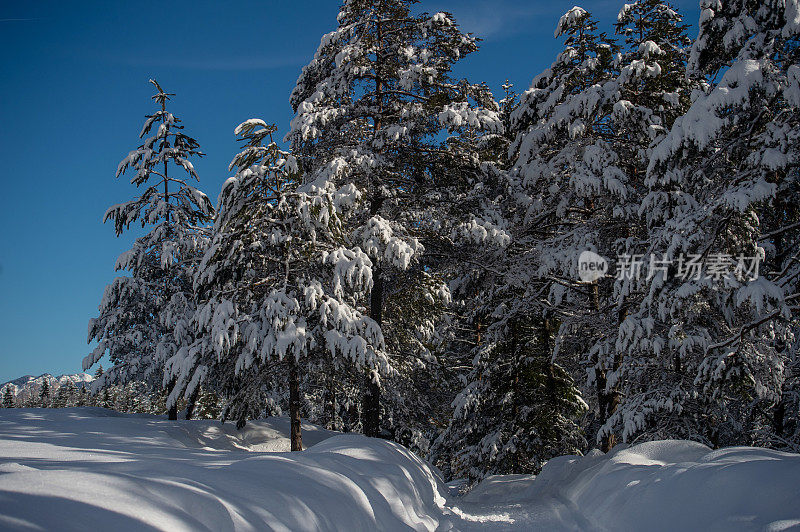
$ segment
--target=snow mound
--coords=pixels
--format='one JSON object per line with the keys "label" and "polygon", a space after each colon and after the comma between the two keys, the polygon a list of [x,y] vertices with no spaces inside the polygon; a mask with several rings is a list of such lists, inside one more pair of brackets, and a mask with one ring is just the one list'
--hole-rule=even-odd
{"label": "snow mound", "polygon": [[581,513],[584,520],[581,528],[616,530],[783,530],[800,526],[800,455],[759,448],[735,447],[713,451],[705,445],[689,441],[666,440],[643,443],[631,447],[619,446],[606,455],[596,450],[584,456],[562,456],[549,461],[538,477],[521,475],[489,477],[464,497],[464,501],[483,505],[517,503],[523,504],[549,499]]}
{"label": "snow mound", "polygon": [[279,450],[288,446],[288,419],[252,422],[240,433],[230,424],[207,421],[169,421],[155,416],[122,414],[98,408],[66,409],[2,409],[0,417],[0,529],[29,530],[265,530],[432,530],[442,524],[446,489],[434,469],[398,444],[356,435],[339,435],[311,425],[304,426],[303,437],[309,449],[302,453],[260,452],[266,449]]}
{"label": "snow mound", "polygon": [[564,456],[549,461],[539,476],[514,475],[490,477],[462,498],[450,495],[437,470],[398,444],[356,435],[335,433],[307,424],[302,432],[307,449],[303,453],[274,452],[288,449],[288,419],[280,418],[250,423],[243,431],[212,421],[169,421],[157,416],[121,414],[100,408],[68,409],[0,409],[0,529],[21,530],[324,530],[621,530],[783,530],[800,527],[800,456],[763,449],[738,447],[716,450],[688,441],[660,441],[620,447],[605,455],[596,450],[584,457]]}

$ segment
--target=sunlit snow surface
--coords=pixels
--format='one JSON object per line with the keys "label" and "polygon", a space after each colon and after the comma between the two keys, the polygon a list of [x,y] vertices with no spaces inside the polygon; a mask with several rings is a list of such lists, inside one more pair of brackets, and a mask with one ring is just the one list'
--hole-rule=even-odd
{"label": "sunlit snow surface", "polygon": [[211,421],[168,421],[157,417],[121,415],[100,408],[54,410],[0,409],[0,530],[349,530],[782,530],[800,526],[800,456],[753,448],[732,448],[715,451],[691,442],[671,441],[646,443],[604,455],[597,453],[584,457],[561,457],[550,461],[538,478],[522,475],[489,478],[464,497],[450,496],[437,471],[398,444],[304,426],[303,436],[307,451],[288,454],[288,422],[283,418],[251,423],[243,431]]}

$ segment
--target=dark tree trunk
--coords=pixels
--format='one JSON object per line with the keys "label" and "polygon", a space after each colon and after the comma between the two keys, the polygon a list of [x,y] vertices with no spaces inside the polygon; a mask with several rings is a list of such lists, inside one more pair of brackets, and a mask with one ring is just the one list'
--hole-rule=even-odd
{"label": "dark tree trunk", "polygon": [[344,432],[350,432],[356,428],[359,419],[359,415],[358,404],[354,401],[352,401],[349,406],[347,410],[347,421],[343,427]]}
{"label": "dark tree trunk", "polygon": [[373,371],[370,370],[367,374],[365,380],[365,392],[363,400],[362,417],[363,434],[370,437],[379,437],[380,413],[380,387],[375,381]]}
{"label": "dark tree trunk", "polygon": [[195,389],[195,390],[188,399],[185,419],[189,420],[193,418],[195,408],[196,408],[197,401],[199,394],[199,387]]}
{"label": "dark tree trunk", "polygon": [[773,414],[773,428],[775,432],[778,436],[783,436],[785,429],[785,419],[786,407],[785,403],[782,398],[775,407]]}
{"label": "dark tree trunk", "polygon": [[[177,400],[176,403],[171,406],[168,410],[167,415],[168,413],[168,420],[177,420]],[[168,396],[171,394],[176,384],[176,380],[174,377],[169,383],[166,390]]]}
{"label": "dark tree trunk", "polygon": [[[380,432],[380,387],[377,382],[373,370],[368,370],[365,379],[365,391],[362,400],[362,430],[365,436],[378,437]],[[373,117],[374,131],[378,132],[382,129],[383,109],[383,75],[382,62],[385,58],[383,52],[383,31],[381,19],[384,13],[379,13],[376,25],[378,50],[376,56],[375,77],[375,98],[377,106],[377,111]],[[383,279],[380,267],[376,265],[373,271],[373,285],[370,297],[370,317],[382,326],[383,294]],[[373,184],[370,211],[373,216],[379,212],[383,203],[379,182]]]}
{"label": "dark tree trunk", "polygon": [[[365,391],[363,399],[362,414],[362,428],[365,435],[371,437],[378,437],[380,433],[380,387],[373,375],[374,372],[371,370],[367,372],[365,379]],[[382,325],[383,287],[382,273],[379,267],[374,269],[373,276],[373,286],[370,297],[370,317],[378,323],[378,325]]]}
{"label": "dark tree trunk", "polygon": [[[600,420],[603,425],[617,409],[621,400],[621,394],[615,385],[611,390],[607,390],[607,378],[605,368],[599,376],[597,380],[598,399],[600,408]],[[610,451],[617,442],[616,435],[612,433],[606,435],[601,438],[601,449],[604,453]],[[627,309],[623,306],[618,313],[618,326],[622,324],[627,316]],[[620,356],[618,352],[615,352],[611,370],[615,371],[619,368],[620,362]],[[595,310],[599,311],[599,297],[596,296]]]}
{"label": "dark tree trunk", "polygon": [[509,325],[510,333],[510,346],[509,344],[511,359],[513,362],[513,367],[511,377],[512,409],[512,415],[515,421],[519,419],[520,401],[519,381],[520,379],[520,362],[523,358],[522,354],[517,352],[517,332],[516,321],[512,319]]}
{"label": "dark tree trunk", "polygon": [[[599,423],[603,426],[612,412],[612,394],[607,391],[607,385],[606,368],[601,366],[595,369],[596,374],[595,377],[599,416]],[[599,285],[596,280],[591,287],[591,306],[596,313],[600,311]],[[601,451],[608,452],[615,444],[613,435],[606,435],[601,438]],[[598,360],[595,359],[596,366],[600,365]]]}
{"label": "dark tree trunk", "polygon": [[712,449],[719,449],[720,431],[717,429],[712,430],[709,440],[710,439]]}
{"label": "dark tree trunk", "polygon": [[336,375],[334,367],[331,364],[327,377],[327,385],[325,407],[325,416],[327,420],[328,429],[333,430],[338,430],[337,421],[336,394],[335,381]]}
{"label": "dark tree trunk", "polygon": [[301,407],[300,394],[300,381],[296,362],[292,359],[289,374],[289,400],[291,427],[290,431],[291,447],[291,451],[303,451],[302,443],[301,424],[300,411]]}

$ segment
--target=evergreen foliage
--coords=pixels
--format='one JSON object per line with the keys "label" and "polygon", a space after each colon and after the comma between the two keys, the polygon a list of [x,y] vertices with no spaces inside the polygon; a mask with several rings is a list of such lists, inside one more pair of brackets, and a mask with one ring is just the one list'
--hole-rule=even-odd
{"label": "evergreen foliage", "polygon": [[[232,162],[215,212],[206,196],[187,183],[197,177],[190,159],[203,154],[166,107],[169,96],[154,82],[159,110],[146,118],[141,145],[119,164],[118,175],[129,172],[142,195],[105,213],[119,235],[134,222],[150,229],[116,264],[130,273],[109,285],[88,336],[99,345],[83,362],[88,369],[108,352],[112,367],[98,370],[94,396],[64,385],[52,397],[52,406],[97,405],[128,411],[166,412],[234,420],[240,428],[249,419],[289,412],[292,422],[292,450],[301,450],[300,416],[334,429],[393,439],[434,460],[448,477],[466,477],[469,484],[496,473],[538,473],[549,458],[635,441],[680,437],[715,446],[741,444],[800,450],[800,357],[798,349],[800,281],[800,100],[799,13],[795,1],[703,0],[697,40],[675,7],[662,0],[638,0],[622,6],[610,37],[585,8],[573,7],[559,19],[554,33],[565,45],[553,62],[519,96],[508,81],[497,103],[486,85],[454,78],[456,63],[478,49],[478,39],[461,31],[450,13],[424,13],[413,0],[344,0],[334,30],[323,37],[313,59],[303,69],[289,99],[294,113],[283,149],[273,138],[278,128],[260,119],[248,119],[234,130],[243,146]],[[588,279],[579,268],[587,251],[611,263],[610,270]],[[31,403],[50,406],[50,391],[45,386]]]}
{"label": "evergreen foliage", "polygon": [[[152,389],[174,385],[164,375],[164,364],[176,351],[175,328],[194,300],[190,271],[193,263],[199,258],[207,239],[202,225],[209,221],[214,211],[208,198],[187,181],[199,179],[190,158],[203,156],[196,141],[184,133],[180,120],[165,108],[172,95],[165,92],[156,81],[150,80],[157,91],[153,98],[159,109],[147,117],[140,134],[143,142],[119,164],[116,175],[132,174],[131,183],[143,191],[140,196],[131,201],[113,206],[106,211],[103,222],[112,220],[118,237],[135,222],[151,229],[146,235],[136,239],[132,248],[118,258],[115,269],[128,271],[130,275],[116,278],[106,289],[99,307],[100,315],[89,322],[88,342],[97,341],[96,349],[82,361],[84,370],[88,369],[107,353],[113,365],[95,381],[98,387],[113,383],[144,382]],[[176,169],[186,175],[175,174]]]}

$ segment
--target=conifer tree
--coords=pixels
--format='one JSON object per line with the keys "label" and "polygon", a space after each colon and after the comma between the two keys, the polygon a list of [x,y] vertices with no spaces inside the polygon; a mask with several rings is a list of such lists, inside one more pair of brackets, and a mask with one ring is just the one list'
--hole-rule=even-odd
{"label": "conifer tree", "polygon": [[194,319],[198,329],[194,340],[168,362],[177,380],[176,390],[187,396],[213,375],[213,381],[221,382],[229,399],[222,418],[235,418],[239,426],[262,409],[253,411],[253,401],[269,382],[269,375],[282,374],[288,382],[292,450],[302,450],[300,426],[301,382],[306,374],[325,363],[371,371],[380,376],[391,373],[380,326],[354,305],[372,286],[372,261],[358,247],[350,247],[342,232],[340,214],[362,200],[360,192],[351,184],[335,190],[330,182],[301,186],[296,178],[297,166],[295,158],[280,149],[272,139],[275,127],[253,118],[235,129],[245,145],[230,165],[238,172],[224,184],[210,245],[198,269],[196,281],[203,298]]}
{"label": "conifer tree", "polygon": [[[626,201],[631,195],[631,184],[614,143],[617,139],[613,125],[620,94],[618,45],[597,29],[597,23],[586,10],[575,6],[560,18],[554,35],[565,38],[565,47],[550,68],[534,79],[531,88],[523,94],[512,116],[512,127],[516,135],[511,147],[512,167],[508,173],[509,202],[504,205],[512,232],[512,247],[507,257],[509,277],[495,293],[512,296],[504,306],[539,324],[550,323],[559,325],[552,347],[552,361],[571,374],[587,363],[596,418],[604,419],[613,408],[614,391],[608,387],[607,374],[614,369],[614,354],[598,350],[588,353],[586,348],[611,333],[617,324],[608,319],[608,282],[602,279],[584,283],[579,276],[578,259],[583,252],[590,251],[605,256],[615,256],[631,209]],[[495,310],[494,314],[502,320],[509,319]],[[523,291],[510,287],[524,285]]]}
{"label": "conifer tree", "polygon": [[[117,170],[117,177],[131,170],[131,183],[144,191],[139,197],[129,202],[112,206],[105,214],[104,221],[113,220],[118,237],[133,223],[152,228],[146,235],[137,239],[132,248],[121,255],[116,264],[116,270],[127,270],[131,275],[117,278],[107,287],[99,308],[100,315],[90,321],[88,341],[97,340],[97,348],[83,360],[84,370],[88,369],[107,352],[113,365],[94,383],[95,387],[138,380],[155,389],[165,385],[170,388],[174,383],[164,381],[164,363],[176,352],[176,343],[173,337],[176,317],[186,312],[185,306],[193,301],[190,265],[198,258],[206,239],[201,226],[210,220],[213,209],[207,197],[186,180],[198,178],[190,158],[203,156],[196,140],[185,134],[179,119],[166,109],[167,103],[173,95],[165,92],[156,81],[150,80],[158,92],[152,97],[159,109],[153,114],[148,115],[140,135],[144,142],[122,161]],[[169,413],[171,420],[177,417],[173,408]]]}
{"label": "conifer tree", "polygon": [[47,378],[45,378],[41,387],[39,395],[39,403],[37,406],[44,408],[50,407],[50,403],[51,399],[50,394],[50,389],[49,382]]}
{"label": "conifer tree", "polygon": [[[457,398],[453,421],[434,447],[437,454],[449,446],[459,450],[444,466],[455,475],[466,474],[472,483],[488,474],[516,471],[537,472],[545,461],[554,456],[580,452],[586,444],[580,421],[588,406],[573,378],[588,355],[584,349],[594,335],[601,336],[602,317],[598,312],[599,287],[578,282],[577,258],[586,249],[608,253],[614,244],[615,227],[627,212],[619,206],[626,195],[627,182],[613,145],[612,114],[619,95],[617,46],[603,34],[596,31],[596,24],[587,11],[576,7],[560,18],[555,36],[565,36],[565,49],[516,104],[508,86],[504,106],[509,128],[509,159],[499,158],[485,175],[475,199],[483,223],[462,228],[481,252],[471,262],[477,265],[459,279],[457,295],[471,302],[471,310],[466,314],[475,346],[467,384]],[[605,382],[596,386],[598,411],[608,404]],[[592,373],[603,374],[605,361],[594,359]],[[564,342],[578,333],[581,342]]]}
{"label": "conifer tree", "polygon": [[[484,339],[477,348],[469,383],[456,399],[453,419],[448,429],[437,442],[438,446],[446,445],[456,449],[452,462],[445,465],[453,476],[466,476],[472,484],[490,474],[537,473],[546,461],[555,456],[580,453],[586,443],[577,421],[587,408],[575,383],[565,369],[552,361],[551,353],[555,326],[552,322],[539,323],[512,312],[508,316],[491,324]],[[510,310],[502,307],[497,311]]]}
{"label": "conifer tree", "polygon": [[[401,316],[387,312],[392,306],[390,300],[405,287],[415,285],[414,278],[423,278],[417,289],[427,290],[430,298],[442,301],[448,299],[445,286],[434,278],[425,280],[423,260],[425,237],[438,231],[441,219],[433,205],[441,206],[447,203],[447,169],[452,173],[454,158],[442,137],[468,129],[499,128],[495,105],[486,87],[451,79],[450,72],[454,62],[477,49],[477,39],[462,33],[448,13],[415,15],[411,12],[412,0],[346,0],[340,10],[337,29],[323,37],[314,59],[304,68],[290,99],[296,113],[287,137],[299,159],[306,183],[319,187],[330,181],[335,189],[352,182],[365,200],[346,220],[347,235],[368,254],[374,265],[373,287],[367,299],[371,318],[385,329],[392,356],[406,358],[394,365],[424,368],[436,363],[427,344],[425,326],[410,333],[411,345],[401,345]],[[380,384],[374,372],[367,375],[362,412],[364,433],[373,437],[380,433]],[[408,319],[403,324],[414,327],[416,320]]]}
{"label": "conifer tree", "polygon": [[52,408],[64,408],[68,406],[69,400],[69,391],[66,383],[58,387],[55,392],[52,402]]}
{"label": "conifer tree", "polygon": [[16,404],[15,398],[10,385],[7,385],[4,390],[2,404],[4,408],[14,408]]}
{"label": "conifer tree", "polygon": [[114,407],[114,402],[111,391],[111,386],[103,388],[102,393],[98,395],[97,406],[110,409]]}
{"label": "conifer tree", "polygon": [[797,110],[800,103],[797,76],[797,17],[787,2],[703,2],[698,38],[692,48],[688,64],[688,74],[713,81],[704,92],[697,92],[690,108],[676,120],[667,136],[654,147],[647,173],[648,194],[643,203],[652,251],[678,266],[648,277],[647,292],[637,318],[619,338],[625,349],[644,351],[636,364],[625,369],[624,380],[630,384],[620,409],[608,421],[606,428],[620,427],[625,438],[692,438],[714,446],[726,444],[752,444],[756,435],[771,433],[785,403],[784,386],[791,382],[794,329],[797,316],[796,212],[791,206],[797,196]]}
{"label": "conifer tree", "polygon": [[75,406],[82,407],[87,406],[91,406],[91,397],[88,392],[85,385],[80,388],[80,390],[77,395],[76,402]]}
{"label": "conifer tree", "polygon": [[648,273],[644,270],[632,272],[640,257],[654,257],[641,204],[648,192],[645,179],[652,146],[663,138],[675,119],[687,109],[692,92],[701,88],[701,84],[685,76],[685,64],[690,43],[681,15],[670,4],[657,0],[644,0],[625,5],[618,14],[616,32],[626,38],[618,62],[618,76],[605,83],[605,92],[612,95],[606,127],[614,136],[607,142],[616,156],[617,166],[625,175],[625,192],[617,201],[609,232],[617,237],[605,255],[611,260],[618,259],[613,281],[601,282],[598,297],[602,325],[590,351],[591,360],[597,360],[594,374],[600,409],[599,421],[591,426],[605,450],[611,446],[620,432],[620,427],[611,428],[606,422],[617,410],[620,402],[632,392],[629,386],[636,378],[628,378],[626,371],[641,367],[639,357],[648,355],[631,342],[631,333],[648,327],[648,316],[636,313],[648,290]]}

